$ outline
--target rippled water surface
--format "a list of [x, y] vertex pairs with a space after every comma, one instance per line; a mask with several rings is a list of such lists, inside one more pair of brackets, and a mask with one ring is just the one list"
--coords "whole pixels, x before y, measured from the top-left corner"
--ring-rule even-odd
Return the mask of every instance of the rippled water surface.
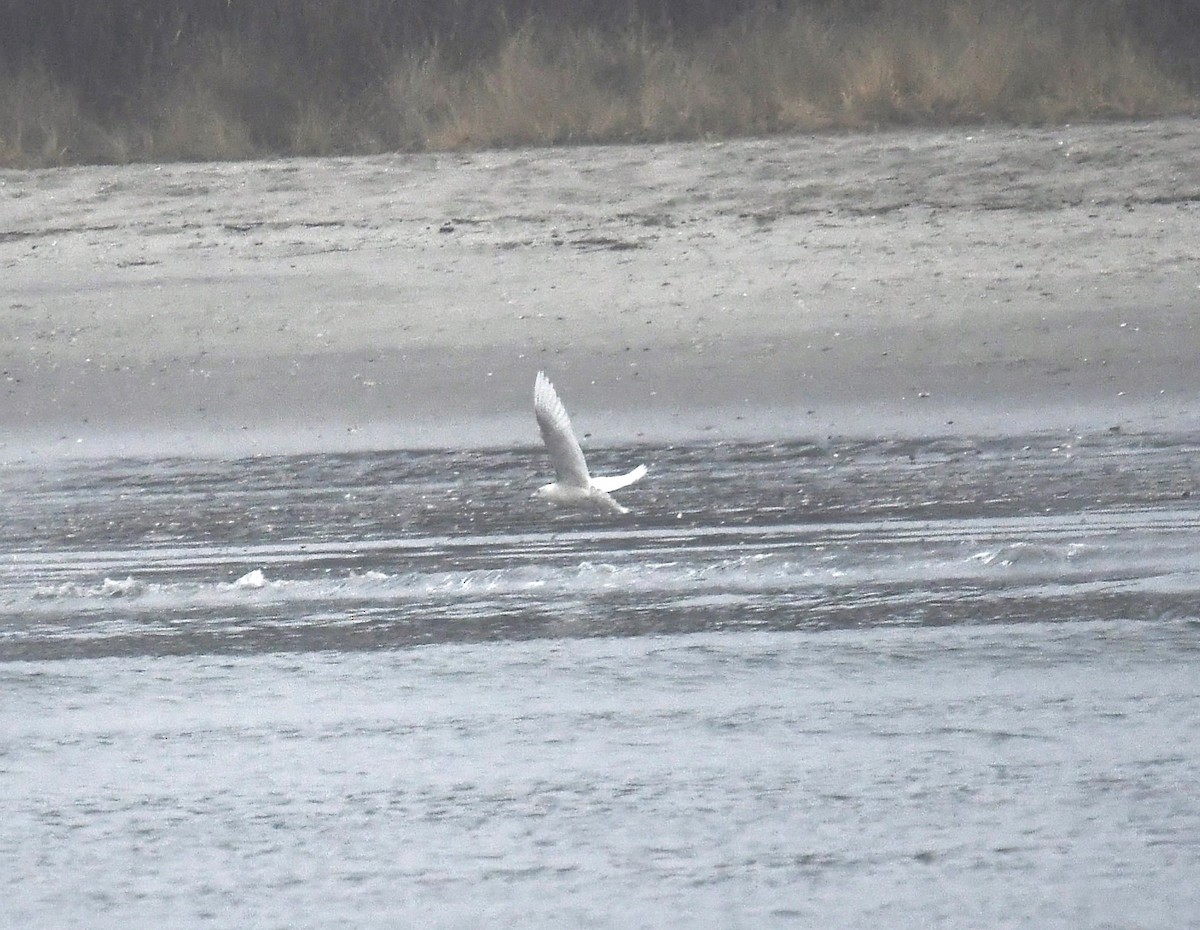
[[621, 519], [550, 511], [530, 496], [546, 469], [541, 451], [94, 462], [2, 469], [6, 549], [0, 581], [0, 775], [5, 785], [0, 924], [15, 926], [457, 927], [878, 926], [1200, 926], [1200, 668], [1200, 498], [1195, 497], [1200, 438], [1111, 435], [978, 440], [693, 446], [592, 452], [597, 472], [649, 461], [647, 481], [617, 495], [636, 512]]

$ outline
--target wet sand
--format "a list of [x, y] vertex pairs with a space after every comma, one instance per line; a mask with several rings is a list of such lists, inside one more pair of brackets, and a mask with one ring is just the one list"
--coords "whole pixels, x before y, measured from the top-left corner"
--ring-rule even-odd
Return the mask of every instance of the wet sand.
[[1010, 433], [1044, 430], [1185, 432], [1196, 428], [1200, 360], [1200, 120], [1035, 129], [970, 129], [664, 145], [218, 164], [112, 167], [0, 173], [1, 457], [266, 452], [537, 443], [530, 398], [535, 371], [547, 369], [592, 445], [745, 438]]

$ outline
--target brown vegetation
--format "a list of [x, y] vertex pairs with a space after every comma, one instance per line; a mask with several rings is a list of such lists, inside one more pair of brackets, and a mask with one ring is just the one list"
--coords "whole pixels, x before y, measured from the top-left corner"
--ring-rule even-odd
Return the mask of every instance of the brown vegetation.
[[1200, 91], [1200, 16], [1187, 0], [1135, 3], [1130, 0], [707, 0], [585, 0], [571, 5], [540, 0], [186, 0], [0, 0], [0, 165], [31, 166], [100, 161], [204, 159], [708, 137], [840, 127], [994, 121], [1026, 123], [1156, 115], [1195, 110]]

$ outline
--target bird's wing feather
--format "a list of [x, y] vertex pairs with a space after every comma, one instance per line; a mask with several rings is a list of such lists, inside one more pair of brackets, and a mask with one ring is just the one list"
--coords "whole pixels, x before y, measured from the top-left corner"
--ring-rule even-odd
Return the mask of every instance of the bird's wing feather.
[[596, 476], [591, 479], [592, 486], [602, 491], [609, 492], [622, 488], [633, 483], [643, 477], [647, 471], [646, 465], [642, 464], [625, 474], [617, 476]]
[[567, 413], [552, 384], [543, 372], [538, 372], [535, 382], [534, 401], [536, 418], [559, 482], [565, 484], [588, 489], [591, 483], [584, 454], [574, 433]]

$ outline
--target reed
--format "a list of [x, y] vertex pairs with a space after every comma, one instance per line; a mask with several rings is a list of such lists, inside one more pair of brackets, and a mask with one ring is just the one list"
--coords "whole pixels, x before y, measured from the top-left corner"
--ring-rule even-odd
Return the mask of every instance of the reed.
[[1156, 116], [1197, 110], [1200, 86], [1200, 15], [1182, 0], [1148, 3], [1054, 0], [787, 0], [782, 3], [642, 0], [558, 4], [540, 0], [275, 0], [0, 0], [0, 165], [15, 167], [140, 160], [183, 160], [701, 138], [859, 127], [984, 122], [1028, 123]]

